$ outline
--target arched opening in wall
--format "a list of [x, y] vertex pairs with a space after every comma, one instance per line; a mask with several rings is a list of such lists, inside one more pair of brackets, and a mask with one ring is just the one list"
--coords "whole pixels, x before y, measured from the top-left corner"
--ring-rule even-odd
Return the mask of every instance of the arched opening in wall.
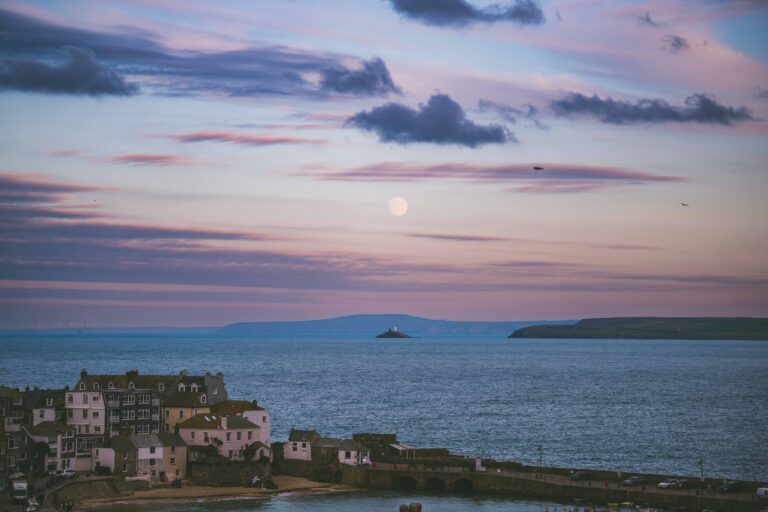
[[473, 493], [474, 489], [473, 483], [467, 479], [460, 479], [455, 481], [453, 486], [453, 490], [457, 493]]
[[396, 488], [402, 490], [416, 490], [416, 480], [412, 478], [407, 476], [403, 476], [396, 481]]
[[425, 490], [435, 492], [441, 492], [445, 491], [446, 486], [444, 481], [439, 478], [434, 477], [426, 480], [425, 485]]

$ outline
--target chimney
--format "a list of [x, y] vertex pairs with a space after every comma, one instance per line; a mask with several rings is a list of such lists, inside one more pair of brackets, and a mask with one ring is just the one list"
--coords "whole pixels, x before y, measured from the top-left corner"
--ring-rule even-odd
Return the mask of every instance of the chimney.
[[187, 377], [188, 375], [188, 374], [187, 370], [184, 370], [180, 371], [180, 376], [183, 377]]
[[88, 375], [87, 371], [86, 369], [82, 369], [80, 373], [80, 376], [81, 380], [86, 378]]
[[130, 370], [126, 372], [126, 377], [136, 377], [139, 375], [139, 371], [136, 369], [132, 370]]

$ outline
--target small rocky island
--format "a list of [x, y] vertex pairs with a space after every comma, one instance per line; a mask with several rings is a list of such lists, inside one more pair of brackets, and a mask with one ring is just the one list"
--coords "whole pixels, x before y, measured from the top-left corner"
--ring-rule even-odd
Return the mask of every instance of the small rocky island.
[[387, 330], [385, 333], [377, 335], [376, 338], [410, 338], [412, 337], [405, 333], [398, 330], [397, 325]]

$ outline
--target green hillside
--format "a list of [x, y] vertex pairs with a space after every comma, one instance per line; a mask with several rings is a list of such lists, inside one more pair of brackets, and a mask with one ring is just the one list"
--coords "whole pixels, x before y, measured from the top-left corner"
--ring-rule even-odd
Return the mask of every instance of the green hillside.
[[721, 318], [705, 317], [697, 318], [631, 317], [629, 318], [609, 318], [585, 319], [571, 325], [540, 325], [524, 327], [513, 332], [508, 338], [558, 338], [581, 339], [684, 339], [707, 340], [768, 340], [768, 318]]

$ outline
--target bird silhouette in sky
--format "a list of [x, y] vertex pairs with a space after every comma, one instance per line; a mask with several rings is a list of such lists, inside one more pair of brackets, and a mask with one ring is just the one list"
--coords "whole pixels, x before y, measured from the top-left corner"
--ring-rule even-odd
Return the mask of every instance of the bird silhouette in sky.
[[533, 166], [533, 170], [540, 171], [544, 169], [543, 167], [539, 166]]
[[685, 203], [680, 202], [682, 203], [679, 204], [682, 205], [684, 207], [689, 207], [689, 204]]

